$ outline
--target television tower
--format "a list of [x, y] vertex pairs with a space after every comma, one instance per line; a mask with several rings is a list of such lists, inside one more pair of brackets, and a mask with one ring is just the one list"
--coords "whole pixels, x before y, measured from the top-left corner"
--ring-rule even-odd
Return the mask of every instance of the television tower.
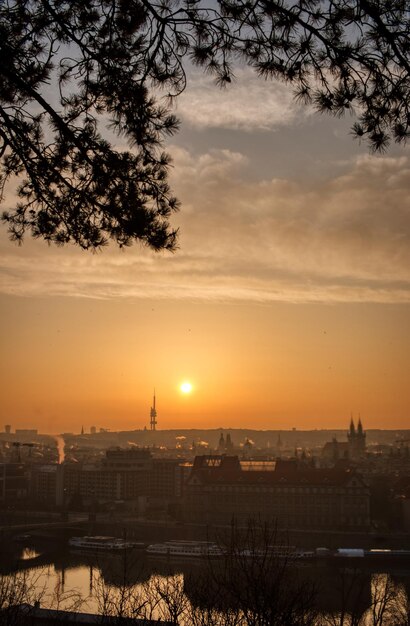
[[154, 390], [153, 401], [153, 405], [150, 410], [150, 428], [151, 432], [156, 430], [157, 420], [156, 402], [155, 389]]

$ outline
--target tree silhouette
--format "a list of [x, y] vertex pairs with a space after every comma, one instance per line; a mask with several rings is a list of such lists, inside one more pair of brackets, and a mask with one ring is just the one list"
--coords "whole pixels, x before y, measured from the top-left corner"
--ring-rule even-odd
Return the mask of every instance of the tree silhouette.
[[281, 536], [275, 526], [265, 524], [255, 520], [249, 519], [246, 527], [239, 527], [233, 522], [229, 532], [222, 532], [217, 541], [227, 549], [224, 559], [207, 559], [204, 569], [191, 579], [187, 576], [187, 584], [190, 594], [192, 616], [190, 622], [195, 626], [310, 626], [316, 623], [317, 618], [315, 585], [303, 575], [295, 565], [293, 549], [286, 542], [285, 535]]
[[[0, 192], [3, 196], [5, 183], [17, 175], [20, 181], [17, 206], [3, 213], [13, 240], [20, 241], [26, 231], [58, 245], [72, 241], [84, 248], [98, 248], [112, 238], [121, 247], [138, 240], [157, 250], [175, 249], [177, 232], [170, 226], [169, 217], [179, 206], [168, 185], [169, 157], [161, 151], [164, 137], [175, 132], [179, 123], [172, 113], [171, 102], [186, 88], [188, 63], [200, 66], [215, 77], [218, 85], [226, 85], [233, 80], [233, 64], [238, 61], [250, 64], [260, 75], [292, 83], [296, 99], [338, 116], [352, 109], [358, 115], [352, 133], [367, 140], [372, 150], [384, 150], [391, 140], [406, 142], [409, 133], [410, 43], [410, 3], [405, 0], [131, 0], [4, 0], [0, 5]], [[107, 126], [130, 147], [122, 149], [108, 140]]]

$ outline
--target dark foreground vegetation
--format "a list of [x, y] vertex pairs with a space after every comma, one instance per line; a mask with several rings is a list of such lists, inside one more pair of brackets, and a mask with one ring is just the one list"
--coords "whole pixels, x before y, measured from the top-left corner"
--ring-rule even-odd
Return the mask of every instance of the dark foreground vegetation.
[[[246, 530], [233, 529], [226, 537], [220, 537], [218, 541], [226, 546], [226, 556], [215, 559], [205, 557], [199, 561], [192, 562], [190, 573], [183, 576], [170, 567], [168, 575], [154, 574], [137, 585], [131, 555], [125, 554], [117, 571], [112, 567], [112, 576], [109, 584], [101, 578], [96, 583], [94, 594], [98, 602], [97, 615], [81, 614], [81, 623], [138, 624], [141, 620], [149, 623], [159, 621], [179, 626], [410, 626], [410, 606], [408, 592], [403, 585], [387, 574], [370, 575], [353, 567], [339, 569], [333, 576], [331, 583], [323, 578], [328, 570], [318, 568], [316, 578], [308, 576], [305, 568], [295, 563], [285, 544], [281, 546], [282, 556], [278, 557], [279, 537], [277, 531], [251, 524]], [[57, 611], [61, 609], [79, 611], [87, 610], [82, 598], [78, 594], [62, 595], [57, 591], [50, 604], [55, 611], [49, 614], [51, 621], [35, 619], [38, 603], [45, 604], [45, 591], [31, 574], [20, 573], [13, 575], [0, 577], [0, 625], [71, 623], [77, 614]]]
[[[16, 207], [6, 206], [3, 216], [13, 240], [21, 241], [25, 232], [60, 245], [71, 241], [84, 248], [99, 248], [112, 239], [121, 247], [139, 241], [156, 250], [175, 249], [177, 232], [168, 221], [179, 205], [168, 184], [169, 158], [162, 150], [163, 140], [179, 128], [172, 104], [184, 90], [193, 64], [212, 75], [220, 86], [230, 87], [237, 63], [247, 64], [263, 77], [292, 84], [295, 99], [338, 117], [347, 112], [356, 115], [352, 133], [368, 142], [372, 150], [385, 150], [391, 141], [405, 143], [409, 135], [410, 50], [409, 3], [403, 0], [218, 0], [118, 0], [8, 0], [0, 3], [0, 202], [7, 182], [19, 177]], [[114, 140], [119, 138], [129, 146], [119, 150]]]

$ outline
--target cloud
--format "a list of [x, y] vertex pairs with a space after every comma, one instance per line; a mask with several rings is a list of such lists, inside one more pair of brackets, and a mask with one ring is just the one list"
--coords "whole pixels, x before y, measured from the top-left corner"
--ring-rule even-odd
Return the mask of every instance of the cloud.
[[255, 72], [249, 68], [238, 68], [235, 73], [235, 80], [224, 89], [218, 88], [212, 78], [201, 73], [189, 79], [187, 90], [178, 98], [177, 112], [184, 122], [197, 129], [220, 128], [250, 131], [255, 130], [271, 130], [278, 126], [287, 125], [294, 122], [297, 116], [303, 117], [309, 110], [305, 107], [297, 106], [293, 101], [292, 90], [289, 85], [273, 80], [265, 80], [257, 76]]
[[173, 184], [184, 205], [175, 221], [181, 228], [180, 250], [174, 254], [165, 253], [155, 254], [139, 246], [121, 252], [111, 247], [95, 255], [71, 248], [56, 249], [39, 242], [28, 241], [20, 249], [5, 241], [1, 247], [0, 289], [4, 293], [19, 295], [53, 295], [100, 298], [164, 298], [267, 302], [278, 301], [301, 302], [410, 302], [410, 157], [403, 156], [399, 158], [366, 156], [355, 159], [342, 174], [321, 181], [284, 179], [248, 180], [243, 177], [248, 161], [241, 153], [224, 150], [211, 151], [196, 157], [186, 150], [174, 147]]

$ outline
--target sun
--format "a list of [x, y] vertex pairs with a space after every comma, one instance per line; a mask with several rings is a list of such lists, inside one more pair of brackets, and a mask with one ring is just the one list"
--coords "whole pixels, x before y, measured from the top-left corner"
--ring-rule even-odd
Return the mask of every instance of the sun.
[[180, 389], [182, 393], [187, 394], [191, 393], [192, 389], [192, 385], [190, 382], [186, 381], [180, 385]]

